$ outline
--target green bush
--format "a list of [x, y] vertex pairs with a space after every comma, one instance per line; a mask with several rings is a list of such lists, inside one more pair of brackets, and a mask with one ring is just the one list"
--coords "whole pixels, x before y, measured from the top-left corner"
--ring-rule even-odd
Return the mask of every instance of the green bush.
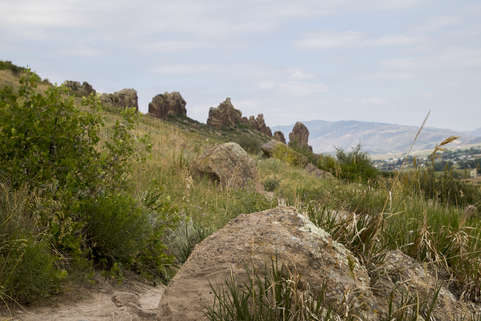
[[233, 140], [236, 142], [245, 150], [249, 153], [253, 154], [257, 154], [260, 153], [261, 149], [261, 141], [260, 141], [254, 137], [246, 135], [243, 135]]
[[[23, 304], [36, 297], [52, 293], [58, 283], [55, 278], [59, 275], [64, 275], [63, 268], [72, 270], [85, 268], [85, 261], [88, 257], [101, 268], [118, 270], [122, 265], [146, 276], [164, 277], [163, 269], [171, 260], [166, 254], [162, 238], [164, 231], [175, 223], [175, 210], [162, 194], [153, 189], [146, 192], [145, 197], [137, 199], [132, 197], [130, 169], [134, 161], [142, 160], [149, 147], [144, 137], [135, 137], [133, 130], [137, 115], [131, 109], [116, 115], [114, 124], [108, 127], [104, 124], [98, 100], [93, 96], [84, 99], [82, 110], [76, 107], [72, 98], [68, 97], [62, 87], [53, 86], [45, 90], [36, 89], [40, 78], [28, 72], [20, 81], [19, 89], [4, 87], [0, 89], [0, 181], [10, 186], [14, 194], [24, 189], [25, 195], [35, 195], [36, 207], [16, 216], [22, 217], [17, 228], [0, 233], [8, 237], [0, 248], [2, 271], [0, 291], [6, 297], [14, 290], [14, 299]], [[8, 218], [2, 218], [4, 222], [0, 228], [11, 226]], [[38, 284], [31, 280], [38, 277]], [[18, 258], [14, 265], [13, 257]], [[9, 270], [13, 265], [16, 270]]]
[[368, 182], [376, 179], [379, 173], [377, 169], [373, 166], [371, 161], [367, 153], [361, 151], [361, 146], [357, 145], [352, 151], [347, 153], [340, 149], [337, 150], [336, 155], [340, 168], [340, 177], [347, 180], [352, 181], [357, 181]]
[[133, 264], [141, 249], [145, 246], [146, 240], [149, 236], [152, 226], [137, 201], [126, 195], [120, 194], [110, 194], [92, 201], [85, 204], [83, 211], [87, 216], [86, 233], [87, 243], [92, 252], [92, 256], [96, 262], [100, 262], [105, 267], [109, 269], [112, 267], [113, 263], [118, 261], [127, 264]]
[[308, 158], [305, 156], [297, 152], [291, 148], [284, 144], [279, 144], [275, 146], [275, 147], [272, 154], [274, 158], [284, 161], [293, 166], [298, 167], [304, 168], [308, 163]]
[[273, 177], [268, 177], [268, 178], [264, 180], [263, 185], [265, 190], [269, 192], [271, 192], [278, 188], [280, 184], [279, 180], [277, 178]]

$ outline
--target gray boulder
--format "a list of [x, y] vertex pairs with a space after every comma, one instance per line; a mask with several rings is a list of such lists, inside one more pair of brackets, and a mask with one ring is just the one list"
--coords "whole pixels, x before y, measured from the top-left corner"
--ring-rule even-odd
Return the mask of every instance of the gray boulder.
[[257, 172], [255, 161], [251, 159], [245, 150], [241, 146], [236, 143], [231, 142], [229, 143], [219, 144], [208, 149], [199, 157], [194, 162], [192, 168], [193, 172], [199, 174], [208, 176], [217, 181], [226, 187], [244, 187], [256, 178]]

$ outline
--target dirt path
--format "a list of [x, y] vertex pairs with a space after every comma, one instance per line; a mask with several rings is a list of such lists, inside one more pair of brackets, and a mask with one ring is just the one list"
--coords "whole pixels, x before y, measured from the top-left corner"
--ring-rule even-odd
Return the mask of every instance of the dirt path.
[[39, 306], [20, 309], [8, 313], [0, 312], [0, 321], [131, 321], [156, 320], [156, 315], [155, 311], [166, 287], [161, 286], [154, 287], [138, 282], [133, 281], [119, 286], [115, 286], [105, 283], [92, 289], [77, 289], [72, 293], [58, 297], [47, 303], [43, 303]]

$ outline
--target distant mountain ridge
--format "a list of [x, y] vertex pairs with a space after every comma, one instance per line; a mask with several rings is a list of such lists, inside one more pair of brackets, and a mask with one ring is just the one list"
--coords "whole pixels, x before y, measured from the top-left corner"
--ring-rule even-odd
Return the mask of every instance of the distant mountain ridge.
[[[386, 123], [357, 121], [333, 121], [313, 120], [303, 122], [310, 132], [309, 141], [315, 152], [321, 152], [325, 153], [334, 152], [337, 148], [348, 149], [361, 143], [362, 150], [372, 154], [379, 154], [400, 153], [408, 151], [419, 127]], [[465, 145], [481, 144], [481, 128], [470, 132], [461, 132], [448, 129], [425, 127], [421, 133], [412, 150], [429, 150], [446, 138], [453, 135], [461, 137], [449, 145], [454, 146], [461, 147]], [[287, 138], [293, 125], [286, 126], [276, 126], [272, 127], [273, 131], [281, 130]]]

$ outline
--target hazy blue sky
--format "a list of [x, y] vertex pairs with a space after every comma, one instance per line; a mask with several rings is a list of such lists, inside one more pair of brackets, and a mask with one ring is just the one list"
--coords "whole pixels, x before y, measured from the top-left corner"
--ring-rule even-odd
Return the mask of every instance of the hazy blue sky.
[[246, 115], [264, 113], [268, 125], [288, 124], [298, 120], [364, 120], [416, 125], [421, 123], [428, 109], [432, 110], [429, 126], [467, 130], [481, 127], [481, 1], [405, 0], [236, 0], [117, 1], [85, 0], [0, 0], [0, 58], [29, 66], [43, 76], [60, 83], [67, 79], [89, 81], [97, 90], [109, 92], [134, 87], [139, 93], [141, 111], [146, 112], [148, 103], [154, 95], [168, 91], [179, 90], [187, 102], [188, 116], [205, 123], [209, 106], [217, 106], [226, 96], [230, 96], [234, 105]]

